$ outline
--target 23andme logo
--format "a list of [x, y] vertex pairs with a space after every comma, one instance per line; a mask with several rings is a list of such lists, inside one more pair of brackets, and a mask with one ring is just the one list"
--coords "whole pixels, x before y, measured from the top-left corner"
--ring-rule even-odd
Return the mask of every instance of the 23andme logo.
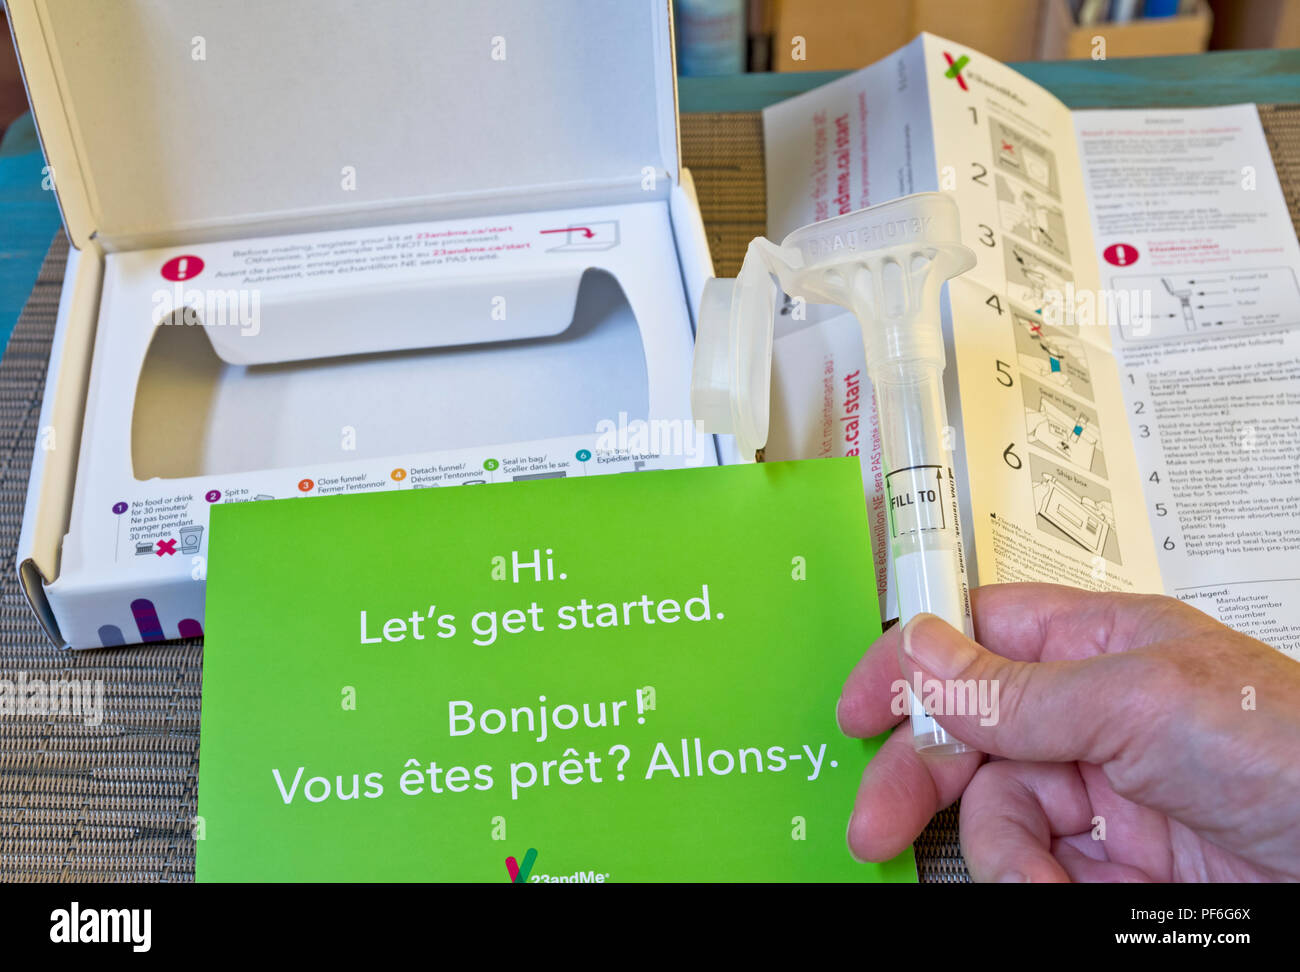
[[537, 857], [537, 850], [531, 847], [525, 854], [521, 865], [514, 856], [508, 856], [505, 861], [506, 869], [512, 883], [527, 883]]
[[962, 55], [955, 60], [949, 53], [945, 51], [943, 56], [949, 66], [944, 75], [946, 78], [955, 79], [957, 83], [963, 91], [968, 91], [969, 89], [961, 73], [969, 62], [970, 58], [966, 55]]

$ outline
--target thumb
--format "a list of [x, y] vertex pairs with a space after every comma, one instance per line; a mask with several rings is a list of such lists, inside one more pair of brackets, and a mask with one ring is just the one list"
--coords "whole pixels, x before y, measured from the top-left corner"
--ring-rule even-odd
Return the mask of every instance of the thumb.
[[1042, 662], [1017, 662], [990, 652], [938, 617], [922, 613], [912, 618], [903, 629], [898, 655], [900, 666], [909, 686], [921, 685], [920, 703], [955, 737], [985, 752], [1011, 759], [1038, 761], [1082, 761], [1104, 765], [1151, 727], [1150, 694], [1151, 655], [1142, 653], [1104, 654], [1081, 660]]

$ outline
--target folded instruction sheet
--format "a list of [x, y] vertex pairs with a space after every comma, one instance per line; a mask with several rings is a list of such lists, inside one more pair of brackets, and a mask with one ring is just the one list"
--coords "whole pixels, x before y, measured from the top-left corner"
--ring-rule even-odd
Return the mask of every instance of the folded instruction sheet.
[[[973, 583], [1047, 581], [1094, 589], [1169, 593], [1294, 656], [1300, 656], [1300, 470], [1295, 459], [1300, 438], [1300, 249], [1254, 104], [1206, 109], [1071, 111], [1049, 93], [991, 58], [924, 34], [883, 61], [764, 111], [768, 182], [768, 236], [778, 240], [801, 225], [921, 190], [951, 191], [960, 205], [963, 239], [979, 258], [975, 268], [949, 285], [945, 313], [949, 414], [954, 422]], [[810, 307], [801, 321], [789, 304], [776, 331], [772, 457], [860, 455], [873, 531], [882, 537], [886, 522], [874, 410], [847, 410], [869, 386], [855, 324], [840, 308]], [[879, 561], [876, 574], [886, 615], [896, 613], [887, 594], [887, 565]]]

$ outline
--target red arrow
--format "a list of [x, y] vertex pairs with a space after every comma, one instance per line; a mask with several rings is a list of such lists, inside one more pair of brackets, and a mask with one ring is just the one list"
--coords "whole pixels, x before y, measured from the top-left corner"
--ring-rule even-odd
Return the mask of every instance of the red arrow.
[[586, 238], [591, 239], [594, 235], [593, 231], [586, 227], [567, 227], [569, 228], [543, 230], [539, 232], [543, 234], [550, 233], [563, 233], [580, 232], [584, 234]]

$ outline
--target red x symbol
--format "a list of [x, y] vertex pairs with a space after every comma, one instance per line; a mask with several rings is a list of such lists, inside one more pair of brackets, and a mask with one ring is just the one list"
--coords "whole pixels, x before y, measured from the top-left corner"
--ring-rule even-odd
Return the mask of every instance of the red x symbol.
[[1010, 154], [1014, 154], [1014, 145], [1002, 139], [1002, 151], [1006, 152]]
[[174, 555], [176, 552], [175, 548], [177, 541], [173, 539], [158, 541], [156, 555], [160, 557], [164, 555]]
[[945, 51], [944, 56], [949, 67], [948, 71], [944, 73], [946, 77], [955, 79], [962, 90], [967, 91], [969, 90], [961, 72], [968, 63], [970, 59], [967, 55], [963, 55], [959, 58], [955, 60], [949, 53]]

